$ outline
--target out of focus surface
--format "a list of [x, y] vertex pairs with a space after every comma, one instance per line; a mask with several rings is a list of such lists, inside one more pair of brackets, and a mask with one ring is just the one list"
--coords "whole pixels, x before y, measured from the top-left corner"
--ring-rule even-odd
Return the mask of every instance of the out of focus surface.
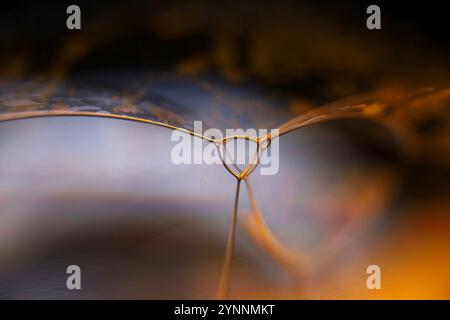
[[[0, 16], [0, 117], [12, 113], [48, 110], [69, 110], [121, 114], [159, 121], [190, 129], [195, 119], [215, 128], [275, 128], [295, 117], [323, 105], [339, 106], [363, 104], [390, 110], [383, 119], [349, 119], [326, 122], [299, 129], [280, 137], [280, 172], [273, 176], [262, 176], [255, 170], [249, 181], [265, 227], [254, 213], [246, 188], [242, 187], [236, 248], [231, 281], [231, 298], [401, 298], [450, 299], [450, 101], [449, 46], [443, 4], [430, 2], [426, 5], [407, 2], [382, 4], [382, 30], [369, 31], [365, 25], [367, 3], [352, 4], [327, 1], [169, 2], [165, 1], [79, 2], [82, 13], [82, 30], [68, 31], [65, 25], [67, 3], [63, 2], [16, 2], [2, 5]], [[221, 165], [173, 165], [171, 159], [170, 129], [113, 119], [62, 117], [0, 122], [0, 298], [215, 298], [220, 275], [234, 196], [235, 180]], [[66, 267], [72, 263], [82, 267], [82, 291], [70, 291], [66, 287]], [[382, 290], [368, 290], [366, 267], [373, 264], [381, 266]]]

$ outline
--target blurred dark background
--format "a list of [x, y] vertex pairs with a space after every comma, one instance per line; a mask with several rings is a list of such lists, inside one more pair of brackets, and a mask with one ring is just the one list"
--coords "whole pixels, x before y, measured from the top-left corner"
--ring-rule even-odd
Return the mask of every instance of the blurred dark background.
[[[322, 103], [378, 87], [382, 83], [433, 85], [447, 81], [447, 72], [441, 68], [449, 64], [449, 47], [447, 17], [444, 3], [440, 1], [423, 2], [412, 1], [248, 1], [129, 1], [15, 1], [2, 4], [0, 15], [0, 77], [15, 77], [33, 74], [58, 76], [84, 70], [125, 67], [172, 69], [184, 74], [217, 73], [229, 80], [237, 82], [252, 81], [267, 85], [280, 92], [300, 94], [309, 102]], [[366, 28], [366, 7], [374, 3], [382, 8], [382, 30], [371, 31]], [[80, 5], [82, 14], [82, 30], [69, 31], [66, 27], [66, 7], [71, 4]]]

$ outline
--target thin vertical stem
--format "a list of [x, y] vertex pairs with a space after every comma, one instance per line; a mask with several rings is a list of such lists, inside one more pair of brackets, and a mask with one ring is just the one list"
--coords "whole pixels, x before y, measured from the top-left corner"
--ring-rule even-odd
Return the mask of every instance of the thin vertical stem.
[[229, 295], [230, 281], [233, 254], [235, 243], [235, 238], [237, 219], [238, 204], [239, 200], [240, 187], [241, 179], [237, 179], [237, 186], [236, 191], [235, 200], [231, 223], [229, 229], [227, 245], [225, 257], [221, 276], [220, 280], [218, 293], [217, 295], [218, 299], [227, 299]]

